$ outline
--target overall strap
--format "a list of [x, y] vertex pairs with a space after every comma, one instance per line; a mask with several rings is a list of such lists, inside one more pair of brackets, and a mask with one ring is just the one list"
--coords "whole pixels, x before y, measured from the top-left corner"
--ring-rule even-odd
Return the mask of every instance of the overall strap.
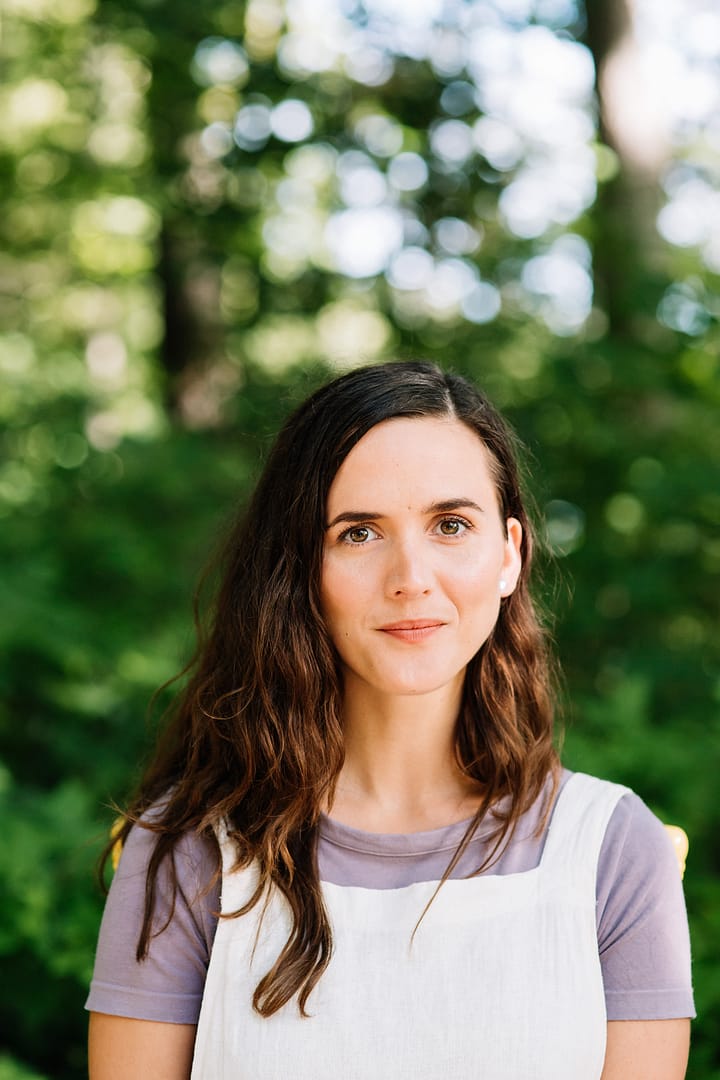
[[558, 797], [552, 815], [540, 865], [541, 875], [546, 886], [552, 886], [553, 881], [566, 880], [582, 890], [591, 885], [594, 891], [599, 856], [609, 821], [620, 799], [630, 792], [629, 788], [581, 773], [574, 773], [569, 779]]

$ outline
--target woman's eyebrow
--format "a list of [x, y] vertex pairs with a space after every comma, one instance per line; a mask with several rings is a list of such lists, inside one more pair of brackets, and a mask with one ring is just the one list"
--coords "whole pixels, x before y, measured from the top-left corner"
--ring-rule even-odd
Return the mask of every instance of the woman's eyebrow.
[[354, 511], [343, 511], [330, 521], [326, 526], [327, 529], [331, 528], [341, 522], [356, 523], [383, 519], [386, 515], [376, 512]]
[[[472, 509], [484, 514], [483, 508], [472, 499], [465, 497], [459, 497], [435, 502], [426, 507], [421, 511], [425, 516], [435, 513], [450, 512], [462, 509]], [[384, 519], [387, 515], [379, 512], [351, 511], [343, 511], [334, 517], [326, 526], [328, 530], [341, 522], [358, 523], [370, 521], [376, 521]]]
[[443, 512], [448, 512], [465, 508], [475, 510], [480, 513], [484, 513], [483, 508], [472, 499], [465, 497], [460, 497], [441, 501], [432, 504], [424, 510], [425, 514]]

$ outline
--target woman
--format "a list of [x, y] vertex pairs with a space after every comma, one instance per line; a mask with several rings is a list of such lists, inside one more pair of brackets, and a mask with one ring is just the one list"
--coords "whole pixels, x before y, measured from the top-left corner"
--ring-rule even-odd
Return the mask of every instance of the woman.
[[230, 539], [212, 625], [171, 724], [122, 827], [124, 850], [106, 907], [90, 999], [90, 1080], [260, 1078], [486, 1078], [490, 1080], [678, 1080], [685, 1075], [692, 1004], [686, 919], [675, 857], [660, 822], [626, 789], [561, 769], [554, 747], [551, 663], [529, 591], [533, 544], [510, 434], [500, 416], [468, 382], [422, 361], [358, 369], [318, 391], [295, 412], [279, 436], [245, 517]]

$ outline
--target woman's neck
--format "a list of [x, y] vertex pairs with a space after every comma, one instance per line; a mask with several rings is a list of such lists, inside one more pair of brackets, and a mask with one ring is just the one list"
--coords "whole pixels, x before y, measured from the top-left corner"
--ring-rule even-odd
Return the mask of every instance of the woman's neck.
[[476, 811], [482, 794], [480, 786], [466, 777], [458, 766], [455, 754], [455, 733], [462, 692], [461, 686], [448, 687], [429, 695], [388, 697], [379, 695], [364, 687], [347, 686], [344, 704], [345, 760], [328, 813], [335, 820], [369, 832], [406, 833], [436, 828], [466, 819]]

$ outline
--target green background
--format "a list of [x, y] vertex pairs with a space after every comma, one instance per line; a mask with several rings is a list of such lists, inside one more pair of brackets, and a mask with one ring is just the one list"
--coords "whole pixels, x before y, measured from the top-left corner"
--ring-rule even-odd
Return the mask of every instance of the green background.
[[[180, 669], [192, 647], [192, 596], [199, 573], [233, 509], [248, 491], [273, 433], [291, 407], [334, 371], [390, 356], [428, 356], [475, 378], [512, 420], [532, 453], [531, 486], [549, 523], [543, 585], [567, 682], [565, 763], [632, 785], [664, 820], [682, 824], [692, 840], [685, 888], [692, 927], [698, 1014], [689, 1077], [720, 1078], [720, 881], [718, 877], [720, 453], [717, 271], [699, 242], [668, 243], [655, 228], [656, 215], [673, 195], [669, 177], [715, 181], [719, 151], [701, 125], [642, 164], [617, 132], [618, 108], [601, 90], [573, 104], [586, 126], [575, 140], [596, 175], [585, 204], [523, 232], [506, 213], [511, 185], [551, 150], [525, 129], [504, 162], [473, 134], [482, 118], [509, 125], [462, 58], [462, 21], [471, 12], [512, 47], [505, 57], [508, 91], [522, 79], [515, 44], [525, 40], [535, 56], [559, 42], [601, 72], [619, 43], [643, 45], [623, 3], [541, 3], [449, 5], [445, 23], [419, 27], [413, 48], [400, 46], [375, 7], [344, 5], [345, 24], [355, 35], [351, 52], [301, 61], [308, 14], [279, 0], [200, 4], [179, 0], [7, 0], [2, 17], [0, 284], [0, 685], [0, 1080], [74, 1079], [85, 1075], [85, 998], [102, 902], [93, 869], [113, 815], [109, 803], [126, 795], [154, 733], [147, 706], [153, 690]], [[424, 182], [386, 196], [405, 220], [416, 267], [445, 267], [427, 286], [410, 288], [381, 267], [359, 275], [334, 254], [325, 227], [341, 211], [370, 199], [359, 187], [385, 184], [400, 153], [425, 163]], [[594, 297], [583, 319], [565, 307], [562, 286], [543, 293], [543, 258], [565, 251], [586, 267]], [[313, 130], [262, 130], [284, 100], [305, 103]], [[481, 314], [463, 302], [458, 276], [499, 311]], [[552, 178], [537, 203], [558, 193]]]

